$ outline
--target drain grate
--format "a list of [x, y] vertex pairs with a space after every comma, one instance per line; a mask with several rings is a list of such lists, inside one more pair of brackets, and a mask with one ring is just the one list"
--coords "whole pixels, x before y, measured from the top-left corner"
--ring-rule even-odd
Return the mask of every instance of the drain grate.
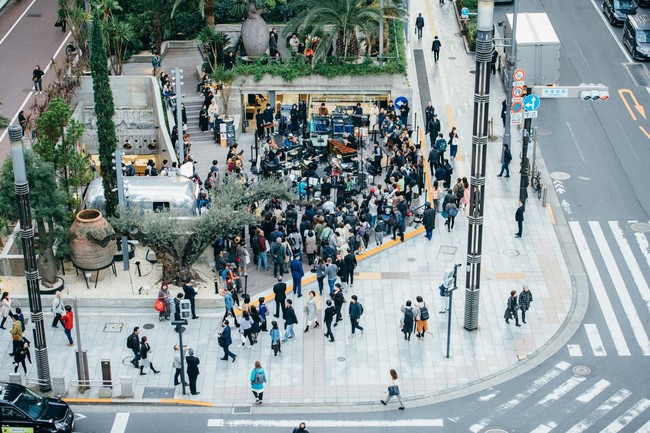
[[511, 257], [515, 257], [520, 255], [520, 253], [518, 250], [514, 249], [507, 249], [502, 251], [505, 256]]
[[232, 412], [232, 414], [252, 414], [252, 406], [234, 406]]
[[632, 79], [638, 87], [639, 86], [643, 87], [649, 85], [649, 78], [646, 72], [645, 66], [637, 63], [627, 64], [624, 65], [627, 69]]
[[576, 366], [573, 368], [573, 372], [578, 375], [583, 376], [587, 376], [591, 371], [589, 367], [583, 366], [579, 365], [581, 366]]
[[650, 230], [650, 224], [646, 223], [634, 223], [631, 225], [631, 229], [637, 232], [642, 232], [640, 233], [649, 232]]
[[122, 331], [123, 325], [122, 323], [106, 323], [103, 332], [108, 333], [119, 333]]
[[175, 388], [159, 387], [145, 387], [143, 395], [143, 398], [151, 399], [162, 398], [173, 398], [175, 393]]
[[337, 361], [342, 362], [346, 360], [346, 358], [342, 356], [338, 357], [337, 356]]

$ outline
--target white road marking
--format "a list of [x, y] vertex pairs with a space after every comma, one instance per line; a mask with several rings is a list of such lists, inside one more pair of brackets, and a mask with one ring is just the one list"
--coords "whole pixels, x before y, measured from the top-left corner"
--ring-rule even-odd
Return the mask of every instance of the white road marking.
[[606, 352], [596, 325], [594, 324], [585, 324], [584, 327], [591, 347], [593, 352], [594, 356], [606, 356]]
[[617, 242], [619, 248], [623, 256], [637, 286], [641, 297], [644, 301], [649, 312], [650, 310], [650, 289], [627, 241], [624, 237], [622, 230], [616, 222], [610, 221], [609, 224], [612, 232]]
[[618, 432], [632, 421], [639, 415], [649, 408], [650, 408], [650, 400], [646, 399], [642, 399], [636, 403], [633, 407], [629, 409], [620, 416], [604, 429], [600, 433], [616, 433]]
[[543, 424], [541, 424], [529, 433], [547, 433], [551, 431], [553, 427], [548, 426]]
[[[650, 420], [644, 424], [637, 432], [638, 433], [650, 433]], [[650, 93], [650, 88], [649, 91]]]
[[587, 403], [589, 402], [607, 388], [611, 384], [607, 380], [601, 379], [586, 391], [576, 398], [576, 400], [583, 403]]
[[581, 383], [587, 378], [580, 376], [574, 375], [554, 390], [548, 394], [542, 399], [536, 403], [536, 406], [542, 406], [547, 407], [553, 402], [558, 400], [565, 395], [570, 391]]
[[[650, 356], [650, 341], [646, 333], [643, 325], [638, 315], [633, 301], [627, 288], [602, 230], [598, 221], [590, 221], [589, 224], [593, 233], [615, 289], [618, 295], [635, 337], [639, 345], [644, 356]], [[628, 256], [626, 259], [628, 266], [630, 262]], [[634, 261], [633, 256], [630, 260]]]
[[8, 31], [2, 39], [0, 39], [0, 45], [2, 44], [11, 33], [14, 29], [28, 12], [31, 7], [35, 4], [36, 0], [33, 0], [30, 4], [20, 16], [13, 25]]
[[443, 427], [443, 419], [416, 419], [394, 420], [304, 420], [266, 420], [262, 419], [258, 420], [246, 419], [209, 419], [207, 427], [222, 427], [285, 428], [295, 427], [304, 421], [308, 428], [314, 427], [327, 428], [360, 427], [384, 427], [388, 428], [401, 427]]
[[621, 389], [593, 411], [589, 415], [566, 432], [567, 433], [581, 433], [585, 431], [609, 412], [631, 395], [631, 392], [625, 389]]
[[563, 361], [547, 372], [533, 381], [529, 387], [522, 393], [515, 394], [515, 398], [499, 406], [491, 412], [491, 417], [482, 418], [477, 424], [472, 425], [470, 429], [473, 433], [477, 433], [482, 430], [485, 426], [490, 424], [493, 420], [498, 418], [519, 404], [531, 395], [536, 392], [555, 378], [560, 375], [563, 370], [567, 368], [560, 369], [566, 364], [570, 366], [571, 365]]
[[87, 418], [87, 416], [80, 413], [75, 412], [74, 415], [75, 421], [81, 420]]
[[567, 344], [567, 348], [571, 357], [582, 357], [582, 353], [580, 345], [576, 344]]
[[478, 400], [482, 402], [491, 400], [493, 398], [499, 394], [500, 392], [501, 391], [496, 391], [489, 394], [479, 397], [479, 399]]
[[557, 368], [563, 371], [564, 371], [571, 367], [571, 364], [565, 361], [560, 361], [554, 366]]
[[129, 418], [130, 413], [116, 413], [114, 422], [110, 433], [125, 433]]
[[614, 31], [612, 27], [607, 20], [604, 15], [601, 7], [597, 4], [595, 0], [591, 0], [592, 5], [595, 7], [599, 16], [614, 39], [625, 56], [629, 63], [633, 63], [633, 59], [632, 59]]
[[625, 338], [615, 314], [603, 283], [581, 228], [579, 222], [572, 220], [569, 224], [588, 275], [597, 299], [600, 306], [619, 356], [632, 356], [626, 343]]

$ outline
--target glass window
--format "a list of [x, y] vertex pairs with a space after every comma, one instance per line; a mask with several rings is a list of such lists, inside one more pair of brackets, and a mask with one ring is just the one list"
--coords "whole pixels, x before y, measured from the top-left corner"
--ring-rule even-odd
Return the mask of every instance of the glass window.
[[650, 30], [637, 30], [636, 33], [637, 42], [640, 43], [650, 43]]
[[154, 212], [169, 212], [170, 208], [170, 203], [168, 202], [154, 202], [153, 204], [153, 208]]
[[19, 411], [14, 408], [7, 406], [3, 406], [1, 409], [2, 418], [3, 422], [10, 421], [16, 422], [19, 421], [29, 421], [27, 417]]
[[636, 8], [632, 0], [614, 0], [614, 5], [615, 9], [620, 10], [620, 11], [625, 13], [629, 13], [633, 12]]
[[37, 394], [29, 389], [25, 389], [25, 391], [20, 394], [13, 403], [14, 405], [34, 419], [38, 419], [45, 408], [45, 401], [43, 397]]

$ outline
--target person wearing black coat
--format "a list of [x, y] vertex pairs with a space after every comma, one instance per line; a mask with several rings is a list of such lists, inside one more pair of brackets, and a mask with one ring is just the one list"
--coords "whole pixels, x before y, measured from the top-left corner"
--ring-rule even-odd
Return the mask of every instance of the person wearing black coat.
[[229, 347], [232, 343], [231, 330], [228, 319], [222, 322], [223, 329], [219, 335], [218, 340], [219, 345], [223, 348], [224, 352], [224, 357], [219, 359], [227, 361], [229, 357], [232, 357], [232, 362], [236, 362], [235, 361], [237, 357], [234, 353], [230, 352]]
[[342, 320], [342, 312], [341, 314], [342, 307], [345, 301], [345, 298], [342, 291], [342, 287], [340, 283], [336, 283], [333, 296], [334, 305], [336, 314], [336, 321], [334, 324], [335, 328], [337, 326], [338, 322]]
[[526, 313], [530, 307], [530, 305], [533, 301], [533, 297], [527, 285], [524, 285], [521, 292], [520, 291], [519, 297], [518, 304], [519, 302], [519, 307], [522, 313], [522, 322], [526, 325]]
[[331, 328], [332, 322], [336, 314], [336, 309], [333, 304], [332, 300], [327, 299], [326, 303], [327, 307], [325, 308], [324, 315], [324, 321], [326, 328], [326, 333], [324, 334], [327, 339], [328, 336], [331, 343], [335, 341], [333, 333]]
[[504, 316], [505, 321], [509, 324], [511, 318], [515, 318], [516, 326], [520, 327], [518, 315], [518, 305], [516, 293], [518, 293], [514, 290], [512, 290], [510, 296], [507, 301], [507, 307]]
[[435, 229], [435, 224], [436, 214], [435, 210], [431, 208], [431, 202], [425, 202], [425, 210], [423, 214], [423, 223], [425, 227], [426, 232], [425, 237], [431, 242], [433, 230]]
[[155, 374], [160, 373], [160, 371], [155, 369], [149, 357], [149, 352], [151, 352], [151, 348], [149, 344], [146, 336], [143, 336], [140, 343], [140, 357], [141, 361], [140, 368], [140, 375], [146, 375], [143, 370], [147, 365]]
[[190, 301], [192, 319], [196, 319], [200, 318], [196, 315], [195, 308], [195, 298], [198, 294], [198, 292], [191, 284], [192, 280], [190, 277], [186, 277], [185, 283], [182, 287], [184, 293], [184, 297]]
[[279, 318], [279, 313], [281, 309], [284, 318], [285, 308], [286, 293], [287, 285], [282, 281], [282, 277], [281, 275], [277, 277], [278, 282], [273, 286], [273, 291], [275, 296], [276, 310], [274, 317]]
[[428, 130], [432, 148], [441, 130], [441, 125], [439, 119], [438, 119], [436, 114], [433, 114], [433, 116], [431, 120], [428, 124]]
[[516, 211], [515, 216], [515, 221], [517, 222], [518, 226], [518, 232], [514, 234], [516, 238], [520, 238], [522, 235], [524, 216], [524, 214], [525, 210], [522, 201], [519, 201], [519, 205]]
[[197, 395], [201, 393], [196, 391], [196, 383], [199, 373], [200, 375], [199, 368], [200, 361], [198, 357], [194, 356], [194, 350], [190, 348], [187, 350], [188, 356], [186, 356], [187, 371], [189, 382], [190, 391], [192, 395]]
[[353, 251], [351, 250], [342, 260], [343, 267], [342, 271], [345, 273], [345, 279], [342, 278], [342, 281], [348, 281], [349, 287], [353, 287], [354, 277], [354, 272], [357, 265], [357, 261]]
[[140, 332], [139, 327], [135, 326], [133, 332], [128, 338], [130, 342], [132, 351], [135, 357], [130, 361], [134, 366], [135, 368], [139, 368], [140, 352], [140, 341], [139, 334]]

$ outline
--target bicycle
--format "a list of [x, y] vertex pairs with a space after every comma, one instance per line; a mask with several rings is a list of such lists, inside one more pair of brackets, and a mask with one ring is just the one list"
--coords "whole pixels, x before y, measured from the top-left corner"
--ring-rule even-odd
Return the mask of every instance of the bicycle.
[[533, 189], [533, 190], [537, 192], [538, 199], [541, 199], [543, 186], [543, 182], [541, 178], [541, 171], [537, 169], [535, 169], [531, 178], [531, 185]]

